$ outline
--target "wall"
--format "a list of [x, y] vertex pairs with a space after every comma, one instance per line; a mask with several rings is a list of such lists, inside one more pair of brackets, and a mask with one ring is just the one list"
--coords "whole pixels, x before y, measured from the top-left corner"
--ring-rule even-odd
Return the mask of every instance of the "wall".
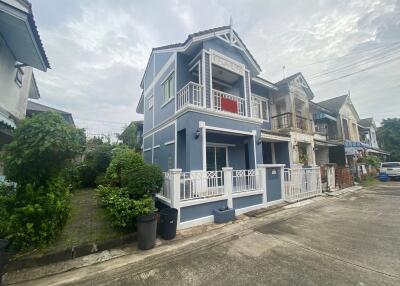
[[[148, 91], [144, 96], [144, 123], [143, 132], [145, 133], [157, 126], [166, 119], [173, 115], [175, 111], [175, 97], [165, 105], [163, 98], [164, 93], [162, 84], [169, 75], [174, 71], [173, 77], [174, 83], [176, 78], [175, 67], [175, 61], [172, 62], [163, 73], [159, 75], [158, 79], [151, 90]], [[160, 71], [168, 61], [169, 59], [175, 55], [171, 53], [164, 53], [160, 54], [154, 54], [150, 62], [148, 70], [145, 77], [144, 86], [144, 91], [146, 92], [151, 84], [156, 78]], [[153, 94], [153, 106], [150, 110], [148, 107], [148, 98]], [[174, 90], [173, 94], [176, 95], [176, 87], [174, 84]]]
[[[342, 119], [346, 119], [348, 124], [349, 130], [350, 140], [355, 141], [360, 141], [359, 136], [357, 124], [357, 117], [353, 110], [348, 102], [346, 102], [342, 107], [339, 112]], [[344, 130], [343, 133], [342, 137], [344, 138]], [[343, 128], [343, 124], [342, 126], [341, 130]]]
[[[199, 121], [204, 121], [207, 126], [219, 127], [220, 128], [231, 129], [248, 132], [255, 130], [257, 131], [256, 140], [258, 140], [260, 133], [260, 125], [253, 123], [246, 122], [204, 114], [196, 112], [188, 112], [177, 118], [177, 131], [185, 130], [185, 136], [186, 142], [185, 148], [186, 166], [187, 170], [203, 170], [202, 145], [202, 137], [195, 138], [196, 131], [199, 130]], [[258, 163], [262, 163], [262, 149], [261, 144], [256, 144], [256, 154]], [[252, 136], [249, 142], [250, 151], [249, 154], [250, 162], [254, 162], [253, 143]], [[182, 152], [182, 151], [178, 144], [178, 152]], [[230, 143], [228, 139], [226, 143]], [[252, 168], [254, 168], [254, 163]]]
[[227, 207], [227, 200], [220, 200], [222, 201], [218, 201], [201, 204], [196, 205], [187, 207], [184, 207], [180, 209], [180, 216], [181, 222], [185, 222], [196, 219], [213, 215], [213, 210]]
[[25, 117], [28, 94], [31, 83], [32, 71], [32, 67], [24, 67], [23, 70], [24, 71], [22, 87], [18, 86], [15, 81], [15, 78], [17, 70], [15, 67], [16, 62], [11, 52], [6, 45], [5, 41], [0, 36], [0, 88], [1, 86], [0, 95], [0, 112], [9, 113], [17, 119], [21, 119]]
[[267, 196], [267, 202], [271, 202], [281, 200], [282, 198], [281, 174], [282, 169], [283, 168], [268, 168], [270, 167], [266, 168]]
[[316, 163], [317, 165], [321, 165], [328, 164], [329, 162], [329, 147], [323, 146], [316, 146], [317, 150], [315, 151]]

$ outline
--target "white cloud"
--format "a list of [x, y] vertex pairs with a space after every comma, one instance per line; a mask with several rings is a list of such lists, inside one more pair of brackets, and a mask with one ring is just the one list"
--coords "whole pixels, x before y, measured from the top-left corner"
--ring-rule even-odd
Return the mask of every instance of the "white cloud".
[[[240, 0], [208, 1], [184, 1], [180, 0], [166, 1], [61, 1], [54, 5], [45, 0], [32, 0], [36, 19], [46, 50], [54, 69], [46, 73], [36, 73], [42, 96], [42, 101], [73, 112], [75, 118], [98, 120], [126, 123], [137, 117], [135, 108], [140, 95], [139, 84], [152, 47], [183, 41], [189, 33], [228, 24], [230, 16], [233, 16], [234, 26], [263, 69], [263, 76], [272, 81], [276, 81], [282, 78], [282, 65], [286, 66], [286, 74], [302, 71], [312, 85], [317, 101], [342, 94], [350, 89], [353, 101], [362, 114], [376, 113], [378, 109], [394, 113], [393, 107], [400, 104], [394, 95], [398, 93], [400, 88], [395, 86], [400, 75], [397, 62], [324, 85], [317, 85], [318, 81], [334, 78], [344, 73], [330, 74], [320, 79], [311, 77], [324, 71], [331, 71], [364, 55], [366, 49], [389, 46], [389, 42], [400, 39], [400, 6], [399, 0], [319, 1], [308, 0], [302, 1], [255, 1], [249, 2]], [[49, 15], [69, 10], [58, 18]], [[385, 113], [375, 115], [379, 120]]]

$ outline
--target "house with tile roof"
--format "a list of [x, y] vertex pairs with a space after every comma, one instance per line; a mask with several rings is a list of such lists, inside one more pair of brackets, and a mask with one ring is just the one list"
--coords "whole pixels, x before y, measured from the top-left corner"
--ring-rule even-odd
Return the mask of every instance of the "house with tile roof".
[[33, 71], [34, 68], [45, 72], [50, 66], [37, 29], [33, 15], [31, 4], [25, 0], [0, 0], [0, 84], [1, 88], [0, 95], [0, 148], [11, 140], [11, 134], [19, 120], [25, 117], [28, 98], [34, 99], [38, 99], [40, 96]]

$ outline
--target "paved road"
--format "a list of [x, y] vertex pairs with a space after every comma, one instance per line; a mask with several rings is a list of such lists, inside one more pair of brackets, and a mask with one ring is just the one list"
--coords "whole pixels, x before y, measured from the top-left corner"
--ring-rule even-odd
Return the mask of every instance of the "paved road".
[[[361, 285], [400, 285], [400, 183], [388, 183], [340, 197], [326, 199], [299, 209], [290, 215], [283, 215], [273, 223], [263, 224], [234, 236], [228, 241], [217, 243], [169, 258], [129, 265], [118, 271], [106, 271], [104, 264], [98, 264], [98, 268], [104, 268], [105, 272], [100, 272], [93, 277], [89, 272], [81, 277], [85, 282], [76, 285]], [[68, 283], [66, 272], [64, 279], [57, 276], [48, 281]]]

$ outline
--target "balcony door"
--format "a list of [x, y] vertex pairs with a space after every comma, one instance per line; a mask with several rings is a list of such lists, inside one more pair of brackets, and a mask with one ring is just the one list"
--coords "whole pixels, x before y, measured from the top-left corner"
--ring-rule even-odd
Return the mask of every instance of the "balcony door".
[[228, 158], [227, 153], [227, 147], [207, 146], [206, 151], [206, 161], [207, 171], [221, 171], [223, 167], [227, 167]]

